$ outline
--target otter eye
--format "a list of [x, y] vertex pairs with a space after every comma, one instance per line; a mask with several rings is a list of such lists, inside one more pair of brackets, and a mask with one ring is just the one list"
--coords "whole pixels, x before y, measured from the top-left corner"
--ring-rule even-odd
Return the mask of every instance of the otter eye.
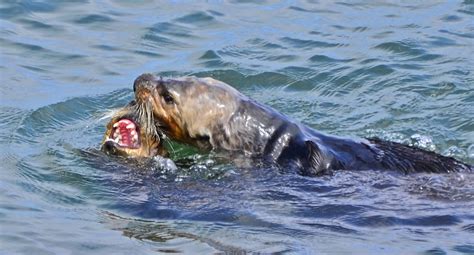
[[168, 104], [173, 104], [174, 102], [174, 100], [172, 96], [170, 95], [172, 94], [167, 93], [166, 92], [163, 96], [164, 101]]

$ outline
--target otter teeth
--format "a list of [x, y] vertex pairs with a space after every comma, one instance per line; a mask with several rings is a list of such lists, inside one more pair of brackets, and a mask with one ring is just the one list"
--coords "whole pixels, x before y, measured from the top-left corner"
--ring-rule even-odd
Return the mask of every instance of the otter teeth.
[[138, 147], [139, 145], [139, 138], [136, 125], [135, 123], [127, 119], [122, 119], [113, 124], [114, 130], [110, 140], [112, 140], [119, 145], [125, 147], [129, 148], [132, 147]]

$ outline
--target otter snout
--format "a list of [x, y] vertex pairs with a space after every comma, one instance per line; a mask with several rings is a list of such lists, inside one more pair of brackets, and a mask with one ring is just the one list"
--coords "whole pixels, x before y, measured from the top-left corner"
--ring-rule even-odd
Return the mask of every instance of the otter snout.
[[112, 141], [107, 141], [102, 145], [101, 150], [110, 155], [116, 155], [118, 151], [115, 145]]
[[154, 75], [147, 73], [145, 73], [136, 78], [134, 82], [133, 89], [135, 93], [138, 90], [142, 90], [144, 89], [149, 91], [153, 89], [156, 85], [156, 79]]

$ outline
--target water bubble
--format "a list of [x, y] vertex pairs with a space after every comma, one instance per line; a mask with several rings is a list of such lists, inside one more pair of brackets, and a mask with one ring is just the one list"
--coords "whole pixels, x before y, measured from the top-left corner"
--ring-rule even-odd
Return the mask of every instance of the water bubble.
[[462, 149], [456, 146], [450, 146], [448, 149], [443, 152], [443, 153], [445, 156], [461, 158], [465, 158], [467, 156], [465, 151]]
[[208, 170], [208, 167], [206, 165], [200, 164], [194, 164], [196, 165], [192, 165], [189, 170], [191, 172], [197, 173], [204, 172]]
[[162, 157], [158, 155], [153, 158], [157, 168], [162, 170], [166, 172], [175, 173], [177, 169], [178, 169], [176, 165], [171, 159]]
[[432, 140], [432, 138], [428, 136], [419, 134], [415, 134], [410, 137], [410, 144], [417, 147], [425, 149], [431, 151], [435, 151], [436, 147]]
[[208, 159], [204, 161], [204, 165], [208, 166], [206, 167], [211, 167], [215, 165], [216, 164], [215, 160], [211, 159]]
[[394, 132], [390, 132], [382, 130], [371, 129], [367, 129], [365, 132], [367, 133], [366, 137], [377, 137], [383, 140], [406, 144], [411, 144], [409, 138], [405, 135], [401, 133]]
[[468, 155], [469, 158], [473, 159], [474, 157], [474, 144], [472, 144], [468, 147], [467, 151]]

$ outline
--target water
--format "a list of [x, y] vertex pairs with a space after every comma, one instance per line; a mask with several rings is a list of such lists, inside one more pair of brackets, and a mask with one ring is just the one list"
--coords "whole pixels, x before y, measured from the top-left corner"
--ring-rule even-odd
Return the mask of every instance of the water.
[[200, 155], [188, 148], [174, 144], [179, 171], [170, 172], [151, 161], [141, 162], [107, 157], [98, 150], [108, 111], [125, 104], [133, 97], [132, 82], [140, 73], [149, 72], [165, 76], [197, 75], [214, 77], [232, 85], [245, 94], [321, 131], [344, 136], [375, 136], [418, 146], [474, 164], [474, 46], [474, 1], [432, 1], [388, 3], [384, 1], [308, 2], [285, 1], [265, 4], [249, 1], [195, 3], [191, 2], [113, 1], [3, 1], [0, 5], [0, 97], [0, 142], [1, 146], [0, 211], [0, 254], [115, 254], [249, 252], [304, 254], [474, 254], [474, 174], [415, 174], [406, 176], [393, 172], [363, 171], [340, 171], [331, 176], [309, 178], [258, 167], [243, 169], [224, 163], [212, 155]]

